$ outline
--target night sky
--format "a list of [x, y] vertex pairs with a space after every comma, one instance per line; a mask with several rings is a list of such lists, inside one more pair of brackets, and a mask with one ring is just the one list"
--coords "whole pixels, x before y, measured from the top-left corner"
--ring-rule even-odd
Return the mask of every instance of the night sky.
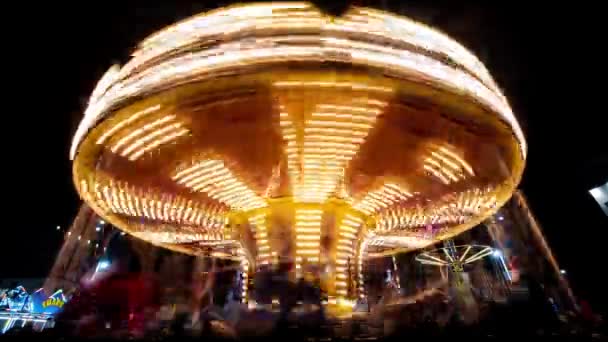
[[[528, 162], [522, 186], [562, 267], [567, 270], [577, 296], [591, 300], [593, 306], [607, 310], [607, 297], [603, 291], [607, 256], [608, 220], [588, 192], [590, 188], [608, 181], [608, 131], [605, 86], [605, 57], [596, 46], [606, 39], [599, 36], [602, 22], [591, 17], [599, 12], [588, 7], [534, 8], [509, 1], [501, 1], [494, 7], [452, 2], [432, 7], [424, 1], [374, 1], [375, 6], [396, 9], [401, 6], [401, 13], [441, 29], [478, 54], [505, 92], [521, 122], [529, 144]], [[3, 133], [5, 203], [0, 251], [3, 260], [0, 277], [45, 277], [61, 244], [64, 236], [54, 228], [59, 224], [64, 230], [68, 227], [79, 206], [79, 201], [73, 188], [68, 153], [71, 138], [81, 117], [86, 101], [96, 82], [112, 63], [125, 61], [137, 42], [152, 32], [178, 20], [228, 2], [198, 1], [103, 1], [89, 0], [68, 5], [63, 2], [23, 3], [31, 8], [4, 10], [5, 20], [18, 20], [5, 29], [3, 56], [4, 60]]]

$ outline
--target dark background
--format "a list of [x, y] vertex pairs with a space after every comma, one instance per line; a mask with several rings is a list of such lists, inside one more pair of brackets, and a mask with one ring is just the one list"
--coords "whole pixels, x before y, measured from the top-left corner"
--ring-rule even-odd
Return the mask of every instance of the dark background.
[[[562, 268], [566, 269], [577, 296], [590, 300], [593, 307], [606, 312], [605, 277], [607, 254], [608, 220], [588, 192], [590, 188], [608, 181], [608, 138], [605, 85], [605, 58], [602, 33], [605, 20], [599, 17], [603, 11], [584, 3], [565, 2], [561, 5], [531, 7], [527, 2], [497, 1], [493, 6], [454, 1], [429, 4], [425, 1], [358, 1], [364, 4], [395, 10], [443, 30], [477, 54], [486, 65], [504, 91], [521, 123], [529, 143], [528, 161], [522, 185], [554, 251]], [[3, 10], [6, 28], [3, 35], [3, 85], [2, 107], [4, 190], [0, 242], [0, 278], [45, 277], [63, 240], [63, 233], [56, 230], [57, 224], [66, 229], [76, 213], [79, 203], [71, 182], [71, 166], [68, 155], [71, 139], [90, 93], [96, 82], [112, 63], [125, 61], [137, 42], [156, 30], [185, 17], [230, 2], [204, 1], [105, 1], [89, 0], [69, 4], [62, 2], [23, 3]], [[335, 6], [345, 2], [327, 0]]]

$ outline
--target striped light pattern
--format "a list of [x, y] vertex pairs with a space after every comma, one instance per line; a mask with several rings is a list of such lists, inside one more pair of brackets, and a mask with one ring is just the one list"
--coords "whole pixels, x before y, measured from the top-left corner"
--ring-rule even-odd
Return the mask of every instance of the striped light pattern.
[[386, 236], [380, 235], [376, 235], [367, 242], [368, 247], [369, 246], [391, 248], [395, 248], [402, 247], [415, 249], [427, 247], [429, 245], [435, 242], [431, 237], [427, 236], [404, 236], [390, 235]]
[[[319, 17], [319, 11], [310, 4], [293, 2], [294, 3], [270, 3], [258, 5], [237, 6], [195, 17], [172, 26], [149, 37], [140, 44], [140, 49], [134, 55], [134, 57], [121, 72], [128, 73], [168, 50], [176, 49], [184, 45], [188, 45], [207, 36], [219, 34], [232, 34], [254, 25], [261, 29], [276, 28], [297, 25], [303, 29], [325, 24], [323, 19]], [[402, 41], [430, 51], [442, 53], [459, 62], [478, 75], [486, 83], [493, 88], [497, 88], [483, 64], [470, 52], [461, 45], [436, 30], [404, 17], [399, 17], [380, 11], [364, 8], [356, 8], [345, 13], [345, 18], [338, 18], [327, 23], [329, 30], [356, 33], [365, 32], [372, 36], [386, 36], [397, 41]]]
[[130, 125], [131, 124], [148, 115], [157, 111], [161, 108], [160, 104], [148, 107], [131, 115], [127, 118], [113, 126], [101, 135], [96, 142], [99, 145], [104, 144], [107, 139]]
[[266, 207], [266, 202], [254, 192], [243, 182], [236, 177], [224, 164], [222, 160], [209, 159], [201, 161], [193, 165], [176, 172], [172, 177], [177, 183], [190, 189], [196, 192], [202, 192], [206, 194], [210, 197], [227, 205], [236, 210], [249, 210], [259, 208]]
[[300, 155], [297, 140], [296, 128], [293, 121], [283, 105], [279, 104], [279, 122], [282, 136], [286, 145], [285, 149], [287, 160], [287, 169], [289, 177], [292, 181], [292, 184], [297, 184], [300, 180], [299, 157]]
[[422, 264], [436, 266], [449, 266], [455, 263], [458, 263], [462, 265], [472, 263], [492, 254], [496, 250], [493, 248], [488, 246], [472, 245], [463, 245], [459, 246], [455, 246], [454, 248], [456, 252], [453, 257], [447, 248], [441, 248], [434, 250], [420, 253], [416, 256], [416, 260]]
[[[480, 61], [462, 46], [439, 32], [408, 19], [365, 8], [354, 8], [341, 18], [326, 17], [309, 3], [249, 5], [222, 10], [206, 15], [196, 16], [160, 32], [145, 40], [129, 62], [119, 70], [114, 66], [97, 86], [74, 137], [70, 153], [71, 159], [75, 156], [77, 147], [90, 128], [112, 108], [121, 102], [141, 95], [152, 89], [159, 89], [186, 77], [204, 78], [214, 76], [216, 71], [243, 65], [258, 65], [295, 61], [332, 61], [377, 68], [398, 75], [417, 75], [476, 99], [493, 110], [510, 125], [518, 139], [524, 158], [527, 150], [523, 134], [506, 100]], [[276, 36], [252, 40], [244, 37], [254, 36], [258, 32], [276, 32]], [[221, 43], [211, 47], [198, 43], [202, 41], [216, 40], [219, 35]], [[448, 56], [437, 60], [436, 55]], [[196, 50], [197, 45], [206, 47]]]
[[470, 164], [455, 152], [453, 148], [442, 146], [437, 146], [432, 148], [428, 156], [424, 161], [423, 167], [425, 171], [437, 178], [443, 183], [447, 185], [458, 182], [475, 175], [474, 171]]
[[152, 152], [158, 148], [162, 146], [173, 142], [179, 138], [189, 135], [189, 130], [185, 128], [181, 128], [179, 124], [174, 124], [169, 127], [162, 129], [151, 134], [147, 138], [145, 143], [131, 154], [128, 159], [132, 161], [137, 160], [143, 156], [144, 154]]
[[156, 110], [154, 106], [137, 113], [112, 128], [99, 138], [97, 143], [103, 142], [107, 137], [108, 132], [116, 131], [117, 133], [121, 131], [126, 133], [109, 145], [110, 149], [113, 153], [117, 153], [133, 161], [138, 159], [146, 153], [151, 151], [178, 138], [189, 134], [189, 130], [183, 126], [181, 122], [177, 121], [176, 116], [172, 115], [167, 115], [148, 122], [135, 129], [129, 130], [121, 127], [127, 127], [130, 121], [136, 121], [138, 118]]
[[196, 242], [227, 242], [226, 237], [219, 229], [218, 231], [205, 234], [201, 233], [173, 232], [154, 232], [150, 231], [132, 232], [132, 235], [141, 239], [155, 243], [169, 243], [176, 244]]
[[389, 87], [372, 85], [357, 82], [335, 81], [330, 82], [328, 81], [278, 81], [273, 83], [274, 87], [281, 89], [294, 89], [299, 90], [304, 89], [308, 89], [308, 90], [317, 88], [324, 89], [330, 89], [360, 91], [374, 93], [389, 94], [393, 93], [393, 89]]
[[460, 192], [456, 195], [450, 197], [438, 202], [438, 204], [426, 209], [395, 208], [382, 213], [382, 214], [377, 220], [377, 229], [380, 231], [389, 231], [395, 229], [400, 229], [425, 226], [429, 225], [456, 224], [463, 223], [472, 217], [480, 214], [495, 207], [497, 202], [492, 188], [480, 189], [475, 188]]
[[264, 213], [260, 213], [250, 217], [248, 219], [251, 226], [251, 229], [255, 236], [256, 241], [257, 245], [257, 262], [260, 264], [267, 264], [271, 262], [271, 256], [272, 256], [266, 222], [268, 216]]
[[[377, 121], [387, 110], [388, 103], [410, 96], [423, 97], [441, 107], [462, 98], [462, 110], [471, 110], [471, 119], [478, 113], [488, 114], [488, 126], [496, 126], [498, 121], [512, 131], [515, 139], [499, 143], [509, 149], [516, 145], [520, 150], [512, 169], [518, 172], [527, 152], [525, 139], [508, 103], [481, 62], [466, 49], [444, 35], [409, 19], [370, 9], [353, 7], [340, 17], [328, 16], [309, 3], [290, 2], [229, 7], [188, 19], [146, 38], [124, 67], [114, 66], [97, 83], [71, 145], [70, 156], [74, 160], [78, 188], [86, 202], [94, 203], [94, 209], [113, 214], [110, 219], [129, 232], [145, 240], [163, 244], [230, 241], [240, 246], [237, 250], [244, 279], [241, 298], [247, 299], [247, 280], [253, 264], [270, 264], [279, 251], [269, 234], [286, 228], [270, 226], [273, 210], [293, 209], [293, 241], [297, 277], [302, 277], [303, 263], [326, 261], [336, 271], [328, 273], [331, 304], [348, 303], [350, 271], [357, 269], [358, 296], [364, 296], [363, 260], [378, 249], [401, 247], [421, 248], [433, 242], [433, 237], [417, 236], [423, 226], [434, 235], [434, 227], [459, 226], [493, 208], [512, 183], [501, 191], [474, 189], [476, 172], [465, 158], [470, 152], [448, 144], [426, 143], [427, 135], [418, 135], [405, 152], [414, 154], [417, 175], [395, 174], [392, 182], [378, 182], [378, 178], [398, 170], [383, 170], [380, 162], [366, 174], [352, 169], [351, 163], [372, 133], [384, 139]], [[212, 88], [219, 74], [218, 92], [254, 79], [277, 107], [286, 163], [275, 163], [270, 177], [261, 170], [245, 175], [246, 168], [255, 168], [256, 158], [229, 158], [219, 155], [191, 158], [188, 151], [239, 151], [237, 141], [233, 148], [208, 146], [213, 138], [197, 139], [199, 118], [176, 110], [188, 96], [196, 97]], [[131, 165], [144, 171], [139, 189], [121, 180], [131, 163], [183, 141], [192, 134], [187, 149], [176, 147], [148, 165]], [[245, 251], [241, 244], [223, 235], [222, 227], [247, 221], [255, 239], [255, 249]], [[169, 175], [174, 184], [158, 181], [165, 190], [144, 190], [146, 181], [165, 166], [187, 161]], [[335, 213], [337, 219], [330, 232], [332, 245], [327, 255], [320, 247], [324, 214]], [[118, 159], [118, 169], [109, 170], [91, 162], [102, 147], [112, 152], [107, 164]], [[465, 251], [462, 260], [471, 263], [487, 254]], [[256, 121], [274, 140], [276, 127], [267, 127], [267, 120]], [[114, 181], [101, 182], [97, 174], [113, 171]], [[419, 179], [422, 172], [434, 182], [407, 183]], [[212, 252], [211, 256], [234, 257], [222, 250]], [[378, 184], [363, 194], [360, 184]], [[179, 93], [179, 100], [167, 95], [168, 91]], [[256, 188], [248, 179], [266, 183]], [[92, 137], [77, 149], [90, 130]], [[281, 186], [289, 179], [290, 194]], [[320, 62], [330, 68], [313, 70]], [[299, 68], [296, 72], [286, 71], [292, 64]], [[447, 115], [457, 117], [461, 111], [450, 111]], [[349, 99], [333, 95], [348, 93]], [[442, 263], [430, 257], [429, 262]], [[226, 91], [222, 97], [234, 95]]]
[[301, 266], [303, 260], [314, 262], [319, 262], [321, 231], [321, 224], [323, 211], [319, 209], [296, 209], [295, 214], [296, 259], [296, 272], [299, 277], [302, 271]]
[[[296, 202], [324, 203], [331, 195], [338, 193], [344, 169], [352, 158], [357, 154], [361, 145], [374, 125], [377, 116], [381, 113], [386, 103], [381, 101], [361, 97], [352, 99], [348, 104], [340, 103], [319, 103], [304, 124], [303, 132], [298, 132], [289, 116], [283, 109], [280, 114], [280, 122], [284, 139], [287, 143], [286, 150], [289, 173], [292, 181], [293, 195]], [[303, 133], [303, 138], [298, 139], [298, 133]]]
[[354, 263], [357, 250], [356, 249], [359, 232], [363, 224], [363, 220], [356, 216], [349, 214], [345, 214], [340, 223], [337, 235], [336, 258], [336, 267], [335, 271], [336, 277], [336, 293], [343, 296], [347, 295], [348, 283], [343, 280], [347, 278], [348, 268], [352, 266], [347, 262], [351, 259], [351, 263]]
[[389, 183], [383, 185], [378, 189], [367, 193], [362, 200], [354, 203], [353, 208], [362, 212], [368, 215], [380, 212], [384, 209], [387, 209], [404, 201], [413, 196], [412, 194], [396, 184]]
[[119, 215], [123, 215], [136, 218], [143, 218], [152, 221], [211, 228], [222, 228], [224, 220], [220, 207], [207, 207], [196, 201], [179, 196], [168, 197], [159, 193], [138, 189], [125, 182], [116, 182], [104, 185], [97, 183], [93, 185], [95, 202], [103, 209]]

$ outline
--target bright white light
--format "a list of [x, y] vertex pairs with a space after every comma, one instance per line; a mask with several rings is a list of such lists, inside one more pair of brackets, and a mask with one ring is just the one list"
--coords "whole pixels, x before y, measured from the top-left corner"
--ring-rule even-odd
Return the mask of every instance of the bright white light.
[[103, 261], [99, 261], [97, 267], [97, 271], [102, 271], [110, 267], [110, 262], [105, 260], [101, 260]]
[[57, 226], [56, 229], [59, 230], [61, 229], [60, 226]]
[[[134, 58], [121, 68], [113, 66], [97, 85], [91, 97], [83, 120], [74, 137], [70, 153], [73, 160], [81, 140], [103, 115], [106, 111], [125, 99], [137, 96], [149, 89], [161, 87], [187, 75], [202, 74], [214, 75], [214, 70], [222, 70], [227, 66], [275, 62], [279, 60], [312, 60], [343, 59], [342, 55], [348, 55], [348, 63], [379, 67], [395, 72], [423, 74], [437, 82], [453, 87], [472, 96], [489, 105], [511, 124], [521, 144], [522, 155], [526, 155], [526, 145], [520, 128], [507, 102], [481, 62], [457, 42], [425, 26], [408, 19], [366, 9], [353, 9], [350, 14], [341, 18], [332, 18], [304, 5], [305, 11], [290, 7], [278, 13], [271, 10], [273, 5], [243, 6], [237, 12], [229, 9], [194, 17], [157, 33], [145, 40], [133, 54]], [[161, 56], [219, 35], [240, 37], [243, 32], [257, 32], [261, 30], [300, 32], [316, 31], [320, 33], [305, 38], [306, 45], [302, 45], [302, 36], [286, 38], [299, 44], [295, 46], [285, 46], [280, 43], [287, 39], [283, 36], [256, 39], [253, 43], [233, 38], [212, 48], [207, 48], [157, 63], [150, 62]], [[446, 56], [464, 67], [468, 73], [436, 59], [402, 47], [387, 47], [382, 44], [362, 42], [371, 32], [381, 40], [397, 41]], [[342, 38], [346, 33], [349, 39]]]
[[501, 256], [502, 256], [502, 254], [500, 250], [497, 249], [492, 252], [492, 256], [497, 258]]
[[97, 231], [95, 232], [99, 232], [101, 229], [101, 228], [97, 226], [95, 230]]
[[503, 216], [499, 216], [498, 219], [499, 221], [503, 221], [504, 219], [504, 217]]
[[566, 274], [566, 270], [562, 269], [561, 268], [560, 273], [563, 274], [561, 275]]
[[594, 198], [598, 203], [606, 215], [608, 215], [608, 181], [607, 183], [603, 185], [593, 189], [589, 190], [589, 192]]
[[100, 220], [99, 223], [99, 224], [104, 225], [105, 223], [105, 221], [104, 220]]

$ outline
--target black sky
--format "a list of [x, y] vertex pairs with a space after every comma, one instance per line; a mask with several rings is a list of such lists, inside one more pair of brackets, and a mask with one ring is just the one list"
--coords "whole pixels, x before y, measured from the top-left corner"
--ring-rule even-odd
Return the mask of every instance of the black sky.
[[[607, 308], [602, 281], [606, 262], [605, 248], [608, 235], [608, 221], [586, 190], [608, 180], [608, 133], [605, 86], [605, 57], [597, 45], [606, 41], [601, 36], [603, 21], [596, 18], [601, 12], [582, 3], [533, 8], [525, 2], [500, 1], [492, 6], [458, 2], [428, 4], [424, 1], [374, 1], [375, 7], [400, 8], [402, 13], [437, 27], [454, 37], [479, 55], [504, 90], [521, 122], [529, 143], [528, 161], [522, 186], [563, 268], [567, 269], [577, 295], [593, 300], [600, 307]], [[106, 1], [90, 0], [70, 4], [59, 2], [36, 4], [23, 2], [24, 8], [4, 10], [5, 22], [16, 20], [5, 31], [3, 55], [4, 65], [3, 127], [5, 204], [0, 251], [3, 260], [0, 277], [40, 277], [46, 274], [62, 242], [62, 235], [54, 229], [58, 225], [67, 228], [79, 205], [71, 180], [71, 166], [68, 157], [69, 145], [87, 98], [99, 77], [113, 62], [124, 62], [137, 42], [154, 31], [185, 17], [230, 1]]]

